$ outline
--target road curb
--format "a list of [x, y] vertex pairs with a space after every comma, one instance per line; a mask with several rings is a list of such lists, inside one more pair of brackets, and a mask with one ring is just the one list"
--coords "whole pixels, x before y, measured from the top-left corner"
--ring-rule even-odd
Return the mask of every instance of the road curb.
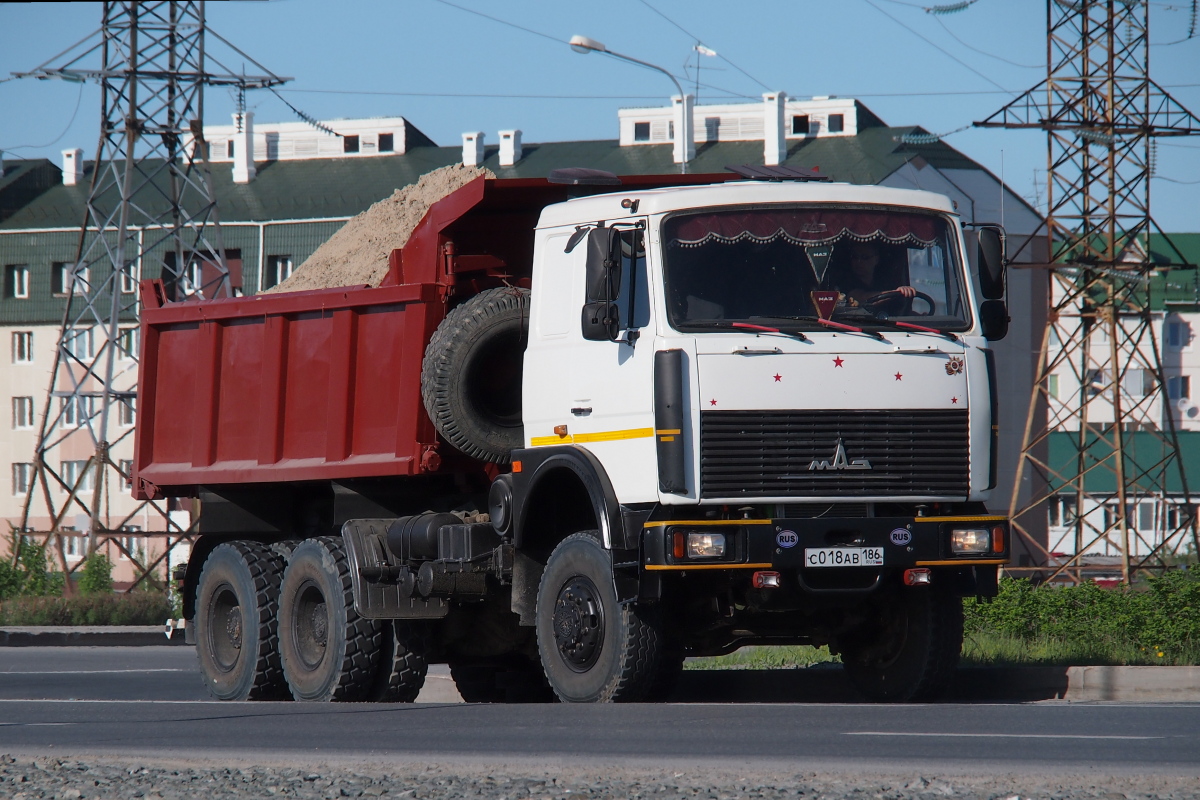
[[[1079, 666], [1067, 667], [1037, 666], [1032, 667], [962, 667], [957, 672], [942, 702], [1019, 702], [1052, 700], [1085, 701], [1200, 702], [1200, 666]], [[840, 668], [819, 667], [804, 669], [751, 670], [686, 670], [670, 700], [677, 702], [778, 702], [823, 703], [862, 702]]]
[[13, 626], [0, 628], [0, 646], [25, 647], [69, 646], [151, 646], [184, 645], [182, 628], [173, 629], [169, 639], [166, 626]]

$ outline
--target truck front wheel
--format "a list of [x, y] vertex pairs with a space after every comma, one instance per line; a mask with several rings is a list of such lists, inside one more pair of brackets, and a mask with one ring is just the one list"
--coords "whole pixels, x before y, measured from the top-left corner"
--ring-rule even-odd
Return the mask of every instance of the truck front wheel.
[[936, 699], [947, 689], [957, 667], [963, 641], [963, 615], [961, 599], [935, 587], [904, 590], [875, 608], [873, 621], [842, 640], [841, 646], [844, 669], [852, 684], [869, 699], [878, 702], [922, 702]]
[[368, 699], [376, 685], [383, 634], [382, 627], [377, 621], [360, 617], [354, 608], [349, 567], [341, 537], [318, 537], [301, 542], [291, 554], [280, 591], [280, 647], [283, 671], [294, 699], [308, 701], [352, 701]]
[[277, 617], [280, 582], [284, 567], [284, 560], [269, 548], [256, 542], [236, 541], [218, 545], [205, 561], [198, 583], [196, 603], [197, 651], [203, 682], [213, 696], [222, 700], [253, 700], [286, 698], [286, 690], [278, 650]]
[[552, 552], [542, 577], [537, 598], [536, 627], [539, 651], [546, 677], [558, 698], [565, 702], [635, 702], [646, 699], [659, 672], [663, 646], [662, 632], [649, 611], [634, 604], [619, 604], [614, 588], [610, 554], [604, 550], [594, 530], [569, 535]]

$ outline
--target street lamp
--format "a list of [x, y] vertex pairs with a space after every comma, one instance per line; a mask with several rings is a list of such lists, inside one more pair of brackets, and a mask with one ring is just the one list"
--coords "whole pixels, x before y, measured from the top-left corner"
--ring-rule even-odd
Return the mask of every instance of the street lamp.
[[[572, 49], [576, 52], [586, 54], [593, 51], [601, 53], [645, 67], [659, 72], [671, 79], [679, 94], [683, 108], [683, 113], [687, 112], [686, 97], [679, 82], [672, 73], [661, 67], [638, 59], [609, 50], [603, 43], [581, 35], [573, 35], [569, 42]], [[681, 148], [681, 172], [687, 174], [687, 142], [683, 140]], [[689, 127], [685, 121], [676, 132], [677, 136], [684, 137]]]

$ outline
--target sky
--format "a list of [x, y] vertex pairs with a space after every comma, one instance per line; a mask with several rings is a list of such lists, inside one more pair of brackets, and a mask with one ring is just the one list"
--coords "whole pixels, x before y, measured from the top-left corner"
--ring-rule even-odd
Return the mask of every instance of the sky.
[[[762, 93], [779, 89], [799, 98], [826, 95], [857, 98], [890, 125], [920, 125], [986, 167], [1044, 211], [1047, 147], [1045, 133], [970, 128], [1046, 77], [1046, 3], [1042, 0], [945, 1], [938, 8], [967, 5], [953, 13], [928, 13], [931, 3], [908, 0], [611, 0], [597, 3], [575, 0], [275, 0], [207, 3], [208, 27], [275, 74], [292, 78], [276, 95], [261, 90], [248, 93], [247, 103], [259, 122], [295, 121], [295, 109], [320, 120], [401, 115], [441, 145], [459, 145], [463, 131], [482, 131], [493, 145], [499, 130], [521, 128], [525, 143], [616, 138], [618, 108], [666, 105], [675, 88], [666, 76], [604, 55], [575, 53], [565, 44], [573, 34], [584, 34], [617, 52], [662, 66], [694, 92], [699, 58], [699, 102], [761, 102]], [[60, 158], [61, 149], [80, 147], [86, 160], [95, 156], [101, 96], [97, 85], [8, 78], [46, 63], [100, 27], [101, 4], [0, 3], [0, 149], [7, 158]], [[1151, 77], [1185, 107], [1200, 117], [1200, 25], [1193, 0], [1151, 0]], [[1200, 233], [1200, 136], [1160, 139], [1151, 193], [1152, 215], [1163, 231]], [[237, 98], [226, 88], [211, 88], [205, 95], [205, 123], [229, 124]], [[255, 74], [259, 69], [210, 36], [208, 52], [230, 70]], [[697, 42], [718, 55], [697, 56]]]

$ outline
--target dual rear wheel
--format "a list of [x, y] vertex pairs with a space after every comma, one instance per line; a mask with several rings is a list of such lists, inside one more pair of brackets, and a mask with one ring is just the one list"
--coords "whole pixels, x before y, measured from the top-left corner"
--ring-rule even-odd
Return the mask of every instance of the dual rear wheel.
[[203, 681], [212, 695], [223, 700], [268, 700], [413, 702], [423, 685], [427, 670], [428, 628], [420, 623], [369, 620], [358, 615], [353, 606], [349, 568], [340, 537], [320, 537], [299, 542], [287, 558], [264, 544], [241, 541], [219, 545], [206, 561], [199, 580], [196, 611], [197, 649]]

